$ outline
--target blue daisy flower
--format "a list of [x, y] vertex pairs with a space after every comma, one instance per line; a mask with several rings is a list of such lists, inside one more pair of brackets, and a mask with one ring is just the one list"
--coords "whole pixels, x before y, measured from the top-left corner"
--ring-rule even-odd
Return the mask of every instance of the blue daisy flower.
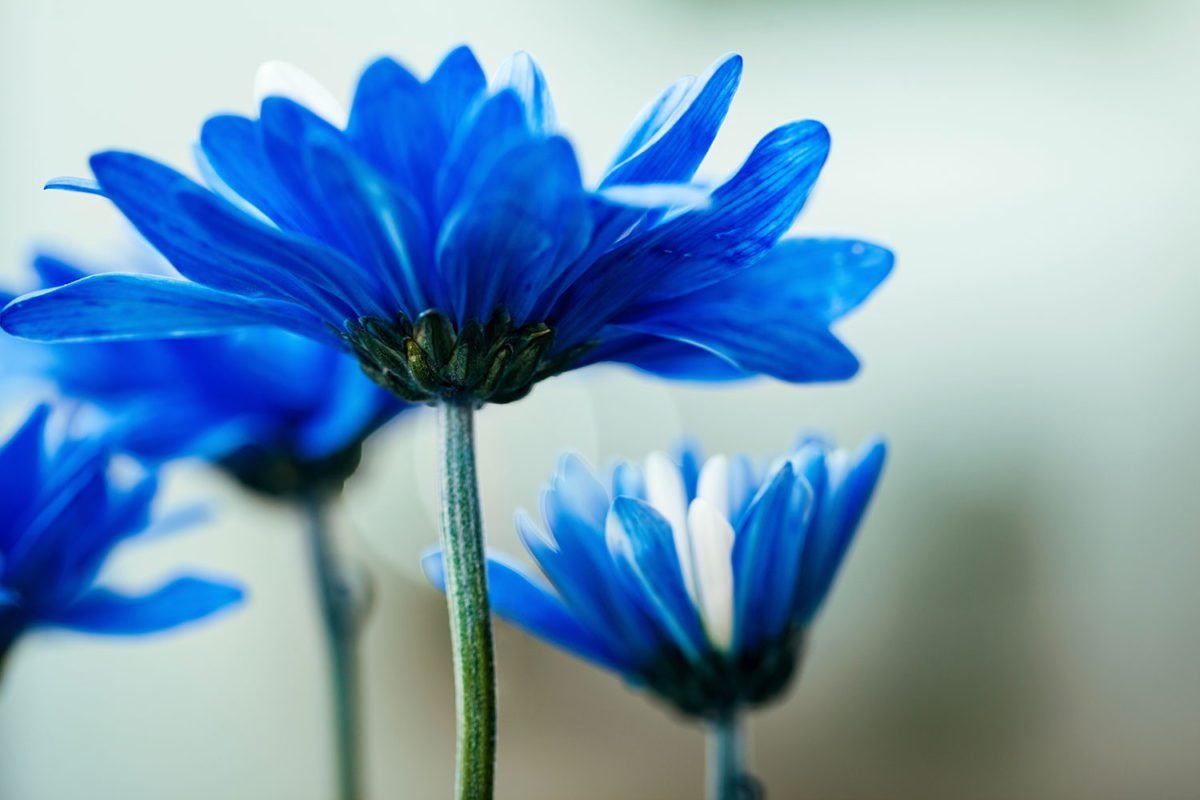
[[[358, 465], [363, 441], [380, 426], [411, 406], [369, 381], [354, 358], [340, 350], [277, 328], [251, 327], [224, 334], [190, 338], [41, 345], [42, 359], [26, 358], [27, 367], [47, 376], [69, 397], [84, 400], [101, 411], [109, 438], [139, 460], [156, 464], [183, 457], [197, 457], [217, 463], [250, 488], [275, 495], [290, 496], [337, 490]], [[83, 280], [91, 273], [68, 261], [42, 253], [33, 263], [44, 288]], [[167, 267], [133, 256], [143, 274], [162, 275]]]
[[241, 601], [243, 590], [231, 584], [192, 576], [178, 577], [145, 594], [130, 595], [97, 584], [97, 574], [113, 549], [123, 542], [147, 530], [150, 507], [158, 485], [152, 474], [121, 483], [111, 468], [109, 447], [97, 438], [67, 439], [51, 445], [45, 434], [49, 408], [42, 405], [0, 447], [0, 473], [6, 477], [0, 489], [0, 661], [19, 637], [34, 627], [59, 627], [90, 633], [135, 635], [165, 630], [212, 615]]
[[[745, 457], [714, 456], [703, 462], [695, 449], [686, 449], [677, 463], [661, 452], [649, 455], [641, 469], [623, 462], [614, 469], [609, 490], [577, 456], [566, 456], [541, 500], [544, 531], [523, 512], [516, 517], [519, 534], [546, 580], [504, 555], [490, 554], [488, 575], [494, 612], [528, 631], [585, 659], [623, 675], [631, 684], [646, 688], [686, 715], [719, 722], [778, 696], [787, 685], [799, 659], [806, 632], [827, 595], [880, 476], [886, 452], [882, 442], [872, 440], [852, 454], [809, 439], [761, 473]], [[433, 550], [423, 562], [431, 582], [445, 587], [442, 552]]]
[[864, 299], [890, 271], [893, 256], [883, 247], [852, 239], [782, 238], [802, 209], [829, 151], [829, 134], [818, 121], [789, 122], [765, 135], [734, 175], [711, 189], [691, 182], [725, 116], [741, 76], [741, 57], [726, 56], [701, 77], [676, 81], [645, 108], [597, 183], [584, 183], [572, 144], [560, 132], [545, 76], [527, 53], [513, 55], [490, 84], [471, 50], [460, 46], [424, 82], [388, 57], [374, 62], [361, 74], [349, 112], [304, 74], [276, 63], [261, 71], [257, 118], [221, 114], [204, 123], [197, 150], [201, 184], [146, 156], [110, 150], [91, 157], [94, 179], [62, 179], [50, 185], [105, 195], [177, 269], [181, 276], [97, 275], [17, 300], [4, 311], [2, 325], [16, 335], [45, 340], [120, 339], [206, 334], [270, 324], [353, 352], [373, 379], [410, 402], [505, 402], [520, 398], [542, 378], [599, 361], [622, 362], [671, 379], [727, 380], [762, 374], [793, 382], [840, 380], [855, 374], [859, 362], [829, 328]]

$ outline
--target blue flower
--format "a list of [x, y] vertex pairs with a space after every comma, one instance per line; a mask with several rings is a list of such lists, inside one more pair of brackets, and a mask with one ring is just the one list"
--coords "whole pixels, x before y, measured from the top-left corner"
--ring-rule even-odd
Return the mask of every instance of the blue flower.
[[[44, 345], [47, 357], [39, 367], [70, 397], [85, 400], [102, 411], [109, 439], [140, 460], [153, 464], [184, 457], [197, 457], [219, 463], [250, 488], [281, 496], [337, 488], [357, 467], [363, 441], [373, 431], [409, 406], [374, 384], [362, 374], [357, 361], [340, 350], [279, 329], [256, 327], [207, 337]], [[88, 274], [71, 263], [42, 254], [33, 263], [45, 288], [83, 279]]]
[[97, 574], [116, 545], [146, 530], [157, 483], [152, 475], [121, 484], [111, 473], [109, 448], [99, 439], [69, 439], [48, 447], [45, 432], [49, 409], [42, 405], [0, 448], [0, 473], [5, 477], [0, 489], [0, 660], [20, 635], [37, 627], [58, 627], [100, 634], [143, 634], [169, 629], [210, 615], [241, 601], [242, 591], [237, 586], [190, 576], [177, 578], [143, 595], [129, 595], [96, 584]]
[[519, 398], [542, 378], [599, 361], [623, 362], [658, 375], [693, 380], [730, 380], [763, 373], [790, 382], [841, 380], [856, 373], [858, 361], [829, 328], [862, 301], [889, 273], [893, 256], [881, 247], [853, 239], [780, 238], [793, 225], [826, 159], [830, 136], [818, 121], [792, 122], [767, 133], [734, 176], [710, 189], [691, 182], [724, 119], [741, 75], [740, 56], [722, 58], [705, 76], [676, 81], [644, 109], [598, 182], [585, 185], [572, 147], [559, 131], [546, 80], [530, 55], [517, 53], [490, 84], [469, 48], [453, 49], [425, 82], [388, 57], [374, 62], [361, 74], [349, 113], [305, 75], [276, 64], [261, 72], [259, 117], [217, 115], [204, 123], [197, 152], [203, 185], [154, 160], [130, 152], [100, 152], [90, 162], [95, 179], [62, 179], [50, 185], [105, 195], [184, 276], [99, 275], [17, 300], [2, 315], [5, 330], [44, 340], [137, 338], [206, 334], [257, 324], [272, 325], [354, 352], [373, 379], [411, 402], [506, 402]]
[[[566, 456], [541, 499], [544, 532], [524, 513], [517, 516], [518, 533], [549, 583], [505, 555], [490, 555], [488, 575], [494, 612], [534, 634], [643, 686], [686, 714], [713, 720], [728, 719], [742, 708], [770, 701], [786, 687], [799, 658], [806, 632], [829, 591], [882, 471], [886, 447], [880, 441], [869, 442], [853, 455], [812, 439], [760, 474], [746, 458], [712, 457], [702, 463], [697, 452], [686, 448], [678, 464], [662, 453], [649, 455], [642, 470], [623, 462], [613, 472], [610, 492], [578, 457]], [[427, 576], [441, 589], [445, 582], [442, 554], [434, 550], [423, 560]]]

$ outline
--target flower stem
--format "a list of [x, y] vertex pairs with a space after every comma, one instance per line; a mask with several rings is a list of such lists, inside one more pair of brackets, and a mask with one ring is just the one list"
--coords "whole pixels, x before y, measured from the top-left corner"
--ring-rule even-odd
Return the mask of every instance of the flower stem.
[[737, 718], [729, 718], [711, 723], [707, 736], [707, 759], [708, 763], [707, 800], [753, 800], [764, 796], [759, 783], [745, 771], [745, 744], [742, 729]]
[[340, 561], [332, 539], [327, 497], [310, 495], [304, 498], [304, 510], [308, 520], [307, 532], [312, 573], [324, 628], [334, 706], [338, 800], [359, 800], [362, 796], [361, 758], [359, 742], [360, 703], [359, 682], [358, 634], [364, 610], [348, 580], [346, 571]]
[[441, 541], [444, 554], [456, 692], [457, 728], [456, 794], [460, 800], [484, 800], [492, 797], [496, 732], [495, 672], [483, 536], [474, 453], [472, 406], [464, 403], [442, 402], [439, 407], [439, 426], [441, 437]]

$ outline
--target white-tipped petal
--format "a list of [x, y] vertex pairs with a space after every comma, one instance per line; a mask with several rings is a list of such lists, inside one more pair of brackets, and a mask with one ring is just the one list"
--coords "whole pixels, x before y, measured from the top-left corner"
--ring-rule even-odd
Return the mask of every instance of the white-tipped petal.
[[730, 481], [730, 466], [729, 459], [723, 455], [717, 455], [708, 459], [701, 469], [698, 480], [697, 493], [697, 498], [704, 500], [714, 508], [724, 517], [728, 519], [730, 515], [730, 502], [731, 498]]
[[671, 527], [677, 555], [687, 590], [693, 601], [697, 600], [695, 568], [688, 538], [687, 522], [688, 508], [687, 494], [679, 468], [663, 452], [651, 452], [645, 462], [645, 478], [648, 503], [664, 517]]
[[268, 61], [259, 67], [255, 80], [255, 101], [258, 105], [267, 97], [283, 97], [303, 105], [338, 128], [344, 130], [348, 122], [348, 112], [345, 106], [327, 89], [310, 75], [292, 64], [281, 61]]
[[726, 651], [733, 645], [734, 595], [732, 556], [734, 531], [728, 519], [706, 500], [698, 497], [689, 507], [688, 520], [700, 597], [698, 608], [708, 639], [718, 650]]

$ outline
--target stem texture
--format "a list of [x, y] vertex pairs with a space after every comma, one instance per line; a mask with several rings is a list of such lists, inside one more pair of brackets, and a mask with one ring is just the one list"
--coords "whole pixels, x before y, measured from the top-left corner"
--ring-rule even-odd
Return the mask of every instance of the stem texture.
[[461, 800], [487, 800], [493, 793], [496, 728], [495, 668], [486, 574], [486, 562], [474, 454], [473, 409], [469, 404], [444, 402], [439, 407], [439, 427], [441, 435], [441, 538], [444, 555], [456, 693], [457, 725], [456, 796]]
[[304, 508], [308, 521], [308, 539], [311, 568], [322, 619], [329, 665], [333, 704], [338, 787], [336, 796], [340, 800], [362, 800], [361, 753], [359, 739], [360, 712], [358, 634], [363, 610], [342, 566], [333, 541], [327, 498], [311, 496], [305, 498]]

